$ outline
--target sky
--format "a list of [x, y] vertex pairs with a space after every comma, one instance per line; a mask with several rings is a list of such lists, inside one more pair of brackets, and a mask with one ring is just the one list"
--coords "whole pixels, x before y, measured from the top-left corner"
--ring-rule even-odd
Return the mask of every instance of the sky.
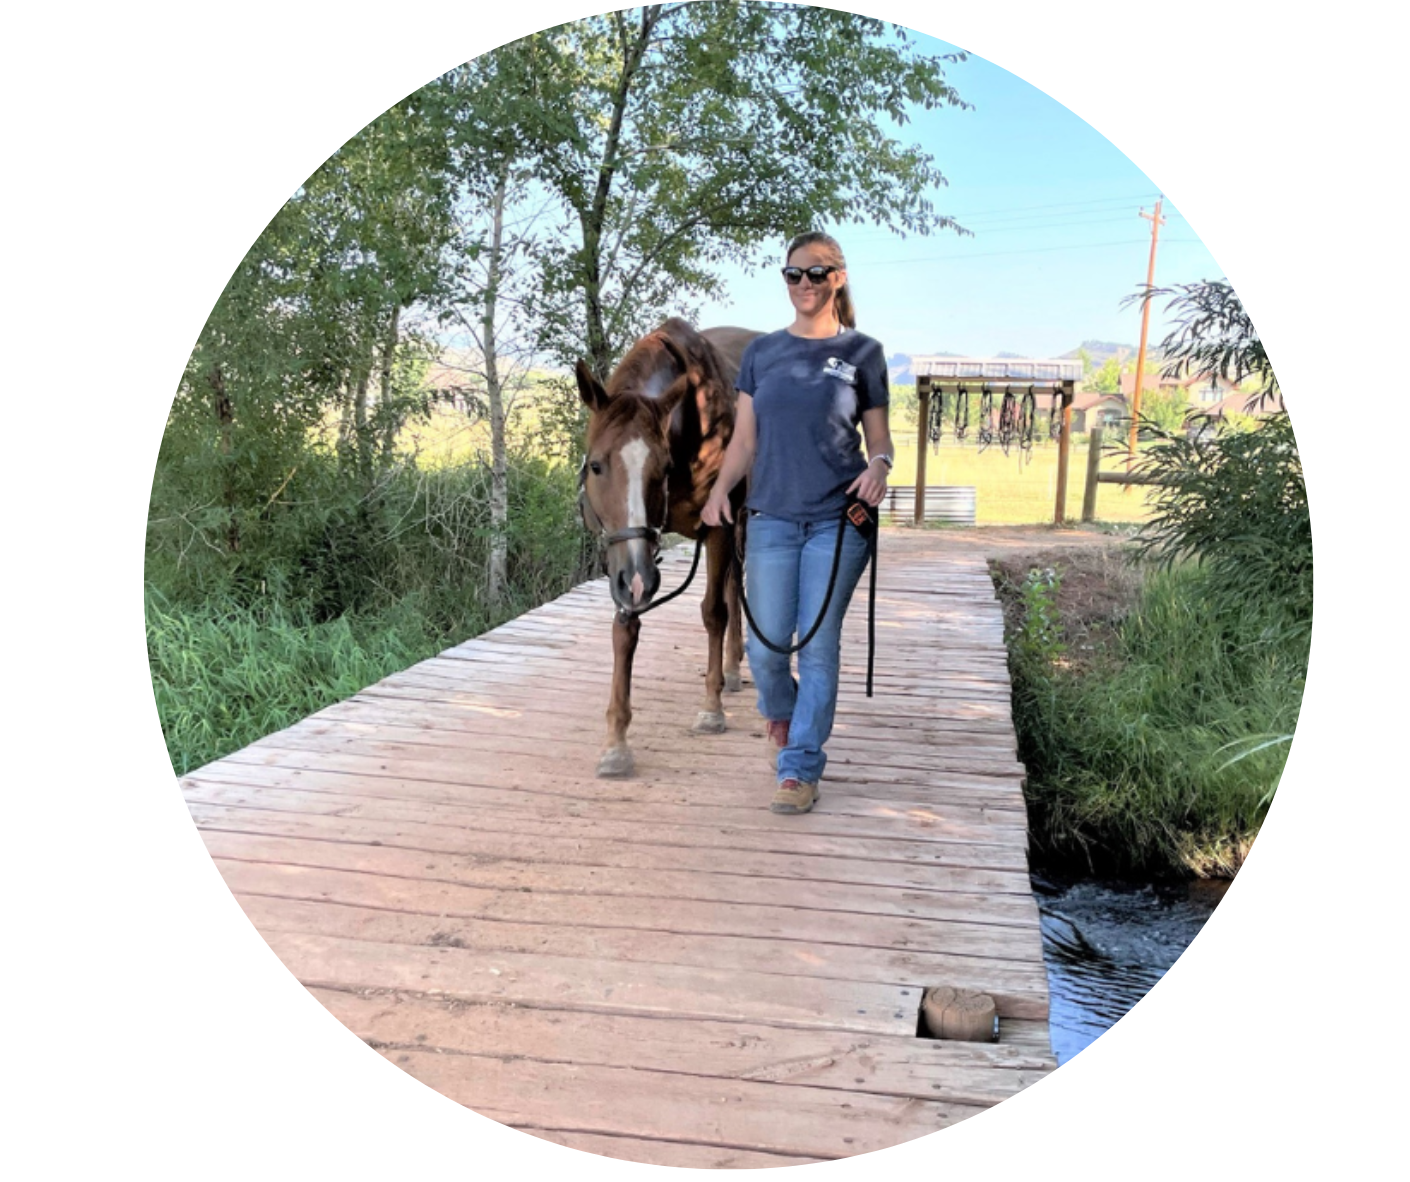
[[[1086, 121], [1001, 66], [971, 55], [965, 62], [946, 66], [947, 81], [976, 109], [920, 111], [897, 134], [929, 151], [949, 183], [931, 195], [936, 209], [975, 233], [963, 238], [951, 231], [906, 239], [873, 225], [851, 224], [825, 227], [844, 248], [860, 329], [880, 340], [888, 353], [953, 353], [978, 357], [1010, 352], [1032, 357], [1057, 357], [1089, 339], [1136, 345], [1139, 335], [1140, 307], [1120, 308], [1121, 300], [1144, 284], [1150, 249], [1150, 222], [1139, 215], [1160, 197], [1159, 186]], [[703, 304], [698, 321], [702, 327], [727, 323], [768, 330], [786, 325], [793, 315], [778, 271], [750, 272], [737, 268], [727, 272], [728, 298]], [[1154, 282], [1159, 286], [1222, 277], [1222, 270], [1169, 200], [1164, 202]], [[925, 53], [955, 52], [959, 47], [913, 32]], [[1151, 342], [1162, 337], [1161, 301], [1152, 307]]]

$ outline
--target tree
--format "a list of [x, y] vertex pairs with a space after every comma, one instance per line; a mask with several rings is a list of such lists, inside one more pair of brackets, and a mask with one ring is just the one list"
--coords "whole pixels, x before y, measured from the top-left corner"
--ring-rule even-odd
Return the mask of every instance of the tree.
[[[1146, 555], [1168, 565], [1188, 556], [1200, 562], [1210, 574], [1211, 602], [1230, 612], [1254, 610], [1270, 614], [1269, 635], [1289, 635], [1304, 643], [1311, 626], [1313, 554], [1309, 511], [1300, 457], [1287, 413], [1279, 406], [1254, 430], [1223, 428], [1206, 437], [1160, 432], [1162, 438], [1144, 456], [1139, 469], [1157, 480], [1156, 503], [1139, 545]], [[1257, 332], [1231, 285], [1224, 279], [1150, 290], [1137, 298], [1170, 297], [1165, 310], [1176, 323], [1161, 344], [1166, 375], [1216, 374], [1234, 383], [1253, 378], [1253, 402], [1279, 400], [1279, 384]]]
[[366, 489], [413, 400], [400, 381], [405, 310], [434, 296], [441, 281], [441, 255], [450, 231], [448, 194], [435, 163], [438, 137], [414, 101], [392, 107], [335, 153], [277, 213], [238, 265], [195, 344], [173, 404], [153, 492], [153, 528], [177, 533], [176, 552], [223, 551], [228, 571], [238, 569], [254, 535], [269, 534], [281, 507], [308, 474], [307, 448], [333, 417], [340, 422], [338, 450]]
[[[508, 418], [514, 396], [525, 388], [535, 345], [527, 297], [547, 262], [538, 230], [544, 201], [534, 184], [534, 168], [561, 171], [560, 155], [579, 150], [578, 130], [564, 115], [575, 67], [563, 59], [553, 41], [530, 37], [455, 69], [423, 90], [427, 105], [439, 111], [449, 131], [458, 232], [447, 267], [451, 277], [436, 310], [442, 324], [455, 324], [469, 337], [481, 362], [475, 373], [484, 384], [491, 437], [490, 540], [486, 599], [495, 608], [503, 603], [508, 578]], [[536, 200], [540, 209], [526, 213], [525, 207]]]
[[1087, 387], [1091, 390], [1105, 394], [1114, 394], [1120, 391], [1121, 366], [1116, 356], [1106, 358], [1105, 362], [1086, 378]]
[[881, 120], [905, 124], [912, 108], [969, 107], [946, 82], [943, 67], [964, 55], [922, 55], [902, 27], [830, 9], [726, 0], [701, 0], [687, 4], [654, 4], [575, 22], [529, 38], [554, 51], [544, 57], [566, 73], [556, 89], [575, 128], [537, 168], [540, 180], [563, 201], [559, 263], [545, 272], [537, 308], [542, 348], [563, 363], [583, 354], [604, 379], [627, 344], [671, 312], [689, 313], [688, 298], [719, 293], [721, 263], [756, 265], [788, 235], [817, 225], [858, 217], [908, 234], [960, 227], [933, 209], [930, 193], [946, 182], [930, 156], [887, 135]]
[[1160, 344], [1165, 376], [1218, 376], [1237, 386], [1252, 378], [1248, 410], [1280, 404], [1280, 387], [1257, 332], [1232, 285], [1224, 278], [1134, 293], [1124, 303], [1168, 297], [1165, 313], [1174, 315], [1175, 326]]
[[1167, 392], [1151, 388], [1144, 393], [1141, 409], [1141, 420], [1165, 433], [1173, 433], [1183, 429], [1191, 408], [1187, 394], [1183, 389], [1177, 387]]

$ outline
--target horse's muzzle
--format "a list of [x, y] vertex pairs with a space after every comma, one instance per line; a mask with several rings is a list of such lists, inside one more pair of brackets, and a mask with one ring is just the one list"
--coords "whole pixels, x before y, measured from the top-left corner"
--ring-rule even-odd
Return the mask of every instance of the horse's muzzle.
[[647, 606], [660, 587], [660, 573], [654, 562], [647, 558], [643, 560], [633, 555], [609, 571], [609, 581], [612, 597], [618, 607], [628, 613], [639, 611]]

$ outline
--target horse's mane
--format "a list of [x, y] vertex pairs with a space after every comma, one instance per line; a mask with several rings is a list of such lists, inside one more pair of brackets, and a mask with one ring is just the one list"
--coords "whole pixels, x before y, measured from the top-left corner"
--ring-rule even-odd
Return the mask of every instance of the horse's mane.
[[628, 352], [611, 375], [607, 388], [614, 404], [623, 393], [635, 393], [647, 397], [657, 397], [683, 372], [680, 362], [682, 357], [698, 393], [704, 390], [705, 398], [702, 407], [711, 423], [732, 407], [729, 388], [712, 345], [687, 322], [679, 318], [670, 318], [654, 331], [641, 338]]

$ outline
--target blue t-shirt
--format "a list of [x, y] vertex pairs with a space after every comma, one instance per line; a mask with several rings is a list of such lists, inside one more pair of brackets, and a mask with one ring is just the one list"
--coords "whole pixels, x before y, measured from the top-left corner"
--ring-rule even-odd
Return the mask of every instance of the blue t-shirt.
[[851, 328], [835, 336], [816, 339], [797, 337], [784, 329], [753, 339], [744, 350], [736, 388], [751, 396], [758, 431], [747, 508], [794, 522], [811, 523], [838, 517], [846, 502], [846, 488], [867, 468], [858, 427], [863, 411], [887, 405], [889, 396], [884, 350], [879, 342]]

